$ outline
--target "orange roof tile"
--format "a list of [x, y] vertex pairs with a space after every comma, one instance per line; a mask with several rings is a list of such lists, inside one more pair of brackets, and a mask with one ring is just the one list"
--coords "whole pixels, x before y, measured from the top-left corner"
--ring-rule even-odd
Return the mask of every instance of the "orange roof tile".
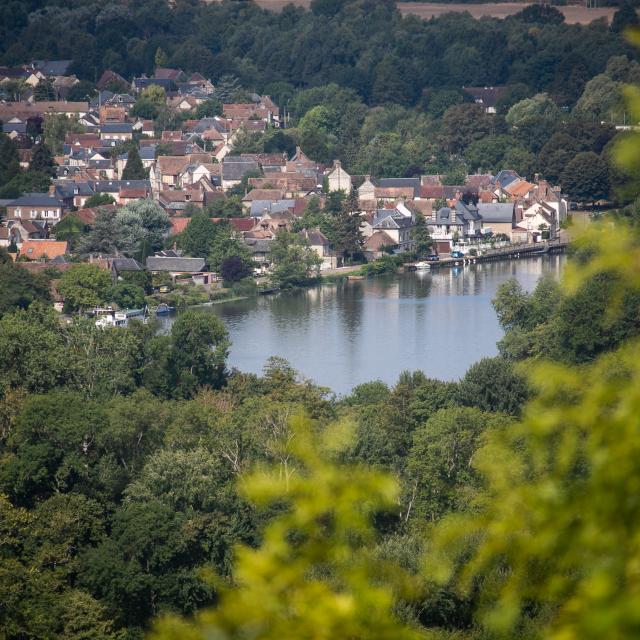
[[30, 259], [35, 260], [44, 257], [51, 259], [56, 257], [65, 255], [67, 252], [67, 241], [39, 240], [29, 240], [22, 243], [19, 251], [21, 256], [25, 256]]

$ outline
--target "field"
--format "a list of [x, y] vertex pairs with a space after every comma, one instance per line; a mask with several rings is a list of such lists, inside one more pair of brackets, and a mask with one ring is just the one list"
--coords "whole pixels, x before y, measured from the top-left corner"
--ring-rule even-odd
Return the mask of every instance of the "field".
[[[452, 4], [408, 2], [399, 2], [398, 7], [403, 14], [414, 14], [426, 19], [439, 16], [447, 12], [458, 12], [467, 11], [475, 18], [486, 16], [504, 18], [521, 10], [527, 4], [514, 2], [502, 3], [467, 4]], [[587, 24], [593, 20], [603, 17], [610, 21], [616, 8], [609, 7], [593, 9], [588, 9], [581, 5], [556, 7], [564, 13], [567, 24], [578, 23]], [[291, 3], [301, 6], [308, 7], [311, 0], [256, 0], [257, 4], [264, 8], [279, 12], [286, 5]]]
[[[397, 7], [404, 13], [412, 13], [424, 18], [438, 17], [444, 13], [453, 11], [458, 12], [467, 11], [475, 18], [486, 16], [498, 18], [503, 18], [521, 11], [526, 4], [514, 2], [504, 3], [459, 4], [422, 3], [400, 2]], [[615, 7], [609, 7], [593, 9], [588, 9], [581, 5], [558, 6], [557, 8], [565, 15], [566, 22], [571, 24], [576, 23], [587, 24], [593, 20], [603, 17], [610, 21], [615, 11]]]

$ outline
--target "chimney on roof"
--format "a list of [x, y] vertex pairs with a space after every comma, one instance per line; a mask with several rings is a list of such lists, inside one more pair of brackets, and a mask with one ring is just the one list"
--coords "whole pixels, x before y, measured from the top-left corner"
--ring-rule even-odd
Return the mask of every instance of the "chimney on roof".
[[534, 182], [537, 184], [539, 181], [539, 173], [535, 173], [534, 176]]
[[334, 167], [337, 169], [341, 168], [341, 161], [339, 160], [334, 160]]

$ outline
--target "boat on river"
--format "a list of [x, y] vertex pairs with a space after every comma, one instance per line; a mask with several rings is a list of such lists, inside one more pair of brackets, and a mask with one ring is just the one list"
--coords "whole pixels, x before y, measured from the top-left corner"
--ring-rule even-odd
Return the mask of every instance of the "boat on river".
[[424, 261], [420, 261], [415, 263], [415, 267], [416, 271], [429, 271], [431, 270], [431, 266], [429, 262]]
[[171, 312], [175, 310], [175, 308], [164, 303], [160, 303], [155, 309], [152, 309], [156, 316], [161, 316], [170, 314]]

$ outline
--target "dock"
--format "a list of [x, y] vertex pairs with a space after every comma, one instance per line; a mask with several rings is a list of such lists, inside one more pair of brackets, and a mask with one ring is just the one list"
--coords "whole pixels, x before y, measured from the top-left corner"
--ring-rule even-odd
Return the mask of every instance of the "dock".
[[[504, 260], [510, 260], [545, 255], [564, 253], [568, 245], [567, 240], [552, 240], [529, 244], [513, 245], [497, 249], [490, 249], [480, 255], [474, 256], [466, 255], [462, 258], [456, 258], [444, 257], [436, 261], [430, 262], [431, 270], [441, 267], [449, 267]], [[402, 265], [406, 271], [415, 270], [415, 263], [406, 263]]]

